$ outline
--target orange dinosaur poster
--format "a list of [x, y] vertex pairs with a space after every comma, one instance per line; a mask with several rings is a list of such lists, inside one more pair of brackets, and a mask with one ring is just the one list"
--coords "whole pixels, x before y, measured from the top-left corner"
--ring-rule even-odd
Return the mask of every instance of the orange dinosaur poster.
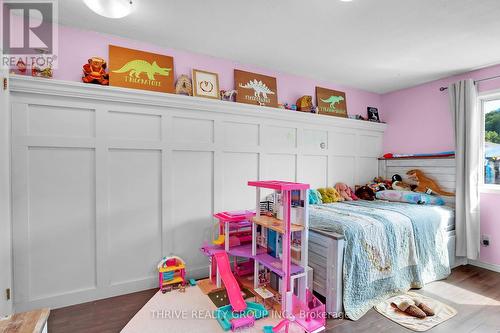
[[109, 69], [110, 85], [115, 86], [171, 93], [175, 93], [174, 82], [174, 70], [173, 57], [162, 55], [136, 50], [110, 45], [109, 48]]
[[342, 117], [348, 117], [347, 110], [346, 97], [345, 92], [338, 91], [320, 87], [316, 87], [316, 97], [318, 109], [318, 113], [325, 115], [330, 115]]
[[240, 103], [244, 103], [258, 105], [273, 107], [278, 107], [277, 86], [276, 78], [254, 73], [235, 69], [234, 72], [235, 87], [237, 91], [236, 101]]

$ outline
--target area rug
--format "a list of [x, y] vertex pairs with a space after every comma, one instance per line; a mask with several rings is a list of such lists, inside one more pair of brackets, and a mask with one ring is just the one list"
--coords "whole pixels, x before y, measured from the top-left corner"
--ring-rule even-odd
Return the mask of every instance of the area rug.
[[[207, 295], [210, 299], [215, 305], [218, 308], [229, 304], [230, 303], [225, 289], [221, 289], [221, 290], [211, 292]], [[244, 299], [248, 299], [252, 297], [253, 297], [253, 295], [248, 289], [244, 288], [242, 290], [242, 295]]]
[[[211, 300], [196, 286], [186, 288], [186, 292], [182, 293], [176, 290], [164, 294], [157, 292], [129, 322], [120, 332], [124, 333], [224, 333], [221, 327], [213, 316], [213, 311], [217, 308]], [[263, 327], [268, 325], [273, 326], [277, 325], [282, 319], [275, 313], [271, 312], [269, 317], [256, 321], [255, 326], [241, 331], [245, 333], [263, 333]], [[293, 325], [289, 331], [291, 333], [301, 333], [304, 331]]]
[[[407, 292], [406, 294], [395, 296], [375, 306], [375, 310], [389, 319], [408, 329], [419, 332], [424, 332], [446, 321], [456, 315], [457, 311], [452, 307], [434, 299], [412, 292]], [[423, 319], [418, 319], [407, 314], [392, 306], [391, 303], [399, 304], [404, 301], [410, 301], [415, 297], [435, 311], [435, 316], [429, 316]]]

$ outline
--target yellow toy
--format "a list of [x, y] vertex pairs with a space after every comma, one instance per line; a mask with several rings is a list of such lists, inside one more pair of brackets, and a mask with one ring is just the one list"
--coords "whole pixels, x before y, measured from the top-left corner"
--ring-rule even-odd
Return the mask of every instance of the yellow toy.
[[323, 203], [332, 203], [337, 202], [344, 201], [344, 199], [335, 188], [329, 187], [325, 188], [321, 188], [317, 191], [320, 192]]

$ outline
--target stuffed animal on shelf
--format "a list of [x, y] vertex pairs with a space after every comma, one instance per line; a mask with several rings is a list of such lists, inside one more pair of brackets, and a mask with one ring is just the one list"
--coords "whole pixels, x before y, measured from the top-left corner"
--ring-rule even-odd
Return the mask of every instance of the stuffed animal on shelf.
[[23, 74], [26, 73], [27, 67], [26, 63], [20, 58], [17, 62], [16, 65], [18, 72]]
[[32, 65], [32, 76], [35, 77], [52, 78], [53, 76], [53, 71], [51, 66], [49, 66], [43, 69], [34, 65]]
[[312, 108], [313, 110], [312, 96], [311, 96], [306, 95], [301, 97], [296, 101], [297, 109], [298, 111], [311, 112]]
[[345, 201], [353, 201], [352, 194], [352, 192], [348, 185], [347, 185], [344, 183], [338, 183], [334, 186], [337, 191]]
[[356, 189], [355, 194], [359, 199], [364, 200], [373, 201], [375, 198], [375, 194], [373, 190], [370, 187], [366, 186], [361, 186]]
[[106, 71], [107, 66], [106, 62], [103, 58], [97, 57], [93, 57], [88, 59], [88, 63], [83, 66], [83, 72], [82, 81], [85, 83], [93, 83], [103, 85], [109, 85], [109, 75]]
[[236, 96], [237, 92], [236, 90], [221, 90], [220, 92], [221, 100], [228, 101], [235, 101]]
[[326, 188], [322, 188], [318, 189], [318, 191], [321, 195], [322, 202], [325, 203], [332, 203], [337, 202], [344, 201], [343, 197], [341, 196], [335, 188], [328, 187]]
[[416, 187], [413, 191], [420, 192], [431, 194], [436, 194], [446, 196], [454, 196], [456, 193], [449, 192], [442, 189], [438, 183], [428, 177], [420, 170], [416, 169], [412, 169], [407, 172], [408, 178], [416, 183]]
[[192, 82], [190, 78], [187, 75], [184, 74], [180, 75], [176, 83], [175, 88], [176, 94], [191, 96], [193, 95]]

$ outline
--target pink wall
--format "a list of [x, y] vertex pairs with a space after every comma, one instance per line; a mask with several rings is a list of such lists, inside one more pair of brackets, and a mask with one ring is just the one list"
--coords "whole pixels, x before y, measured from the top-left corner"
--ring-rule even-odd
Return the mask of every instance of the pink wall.
[[490, 236], [490, 247], [481, 247], [481, 261], [493, 264], [500, 265], [500, 227], [499, 216], [500, 194], [484, 193], [481, 196], [481, 205], [480, 209], [481, 221], [481, 233]]
[[[452, 120], [449, 106], [448, 93], [439, 91], [439, 88], [460, 80], [468, 78], [477, 79], [500, 75], [500, 65], [499, 65], [431, 82], [414, 87], [393, 92], [382, 95], [382, 102], [383, 108], [382, 112], [383, 120], [389, 124], [384, 136], [384, 152], [401, 153], [424, 153], [454, 150], [454, 138]], [[493, 80], [479, 84], [479, 91], [484, 91], [500, 89], [500, 80]]]
[[381, 99], [379, 94], [307, 78], [267, 70], [253, 66], [239, 64], [233, 61], [156, 46], [151, 44], [99, 33], [61, 26], [59, 32], [58, 68], [54, 72], [54, 78], [63, 80], [80, 81], [82, 66], [91, 56], [100, 56], [108, 60], [108, 45], [110, 44], [174, 56], [174, 68], [176, 77], [181, 74], [190, 74], [193, 67], [199, 69], [211, 71], [218, 73], [221, 89], [234, 89], [234, 77], [233, 72], [235, 68], [259, 73], [276, 77], [278, 88], [278, 99], [280, 103], [288, 102], [290, 104], [294, 104], [298, 98], [304, 95], [315, 96], [315, 85], [340, 90], [346, 92], [348, 114], [359, 114], [366, 115], [367, 106], [381, 107]]
[[[468, 73], [439, 80], [414, 87], [382, 95], [383, 118], [388, 124], [384, 139], [384, 151], [396, 153], [415, 153], [436, 152], [448, 150], [454, 150], [454, 138], [451, 114], [449, 108], [448, 93], [439, 91], [439, 88], [459, 80], [468, 78], [477, 79], [500, 75], [500, 65], [498, 65]], [[481, 198], [481, 233], [490, 235], [490, 247], [482, 247], [480, 260], [492, 264], [500, 265], [500, 224], [498, 210], [500, 203], [500, 195], [482, 193]], [[500, 79], [481, 83], [478, 87], [480, 92], [500, 89]]]

